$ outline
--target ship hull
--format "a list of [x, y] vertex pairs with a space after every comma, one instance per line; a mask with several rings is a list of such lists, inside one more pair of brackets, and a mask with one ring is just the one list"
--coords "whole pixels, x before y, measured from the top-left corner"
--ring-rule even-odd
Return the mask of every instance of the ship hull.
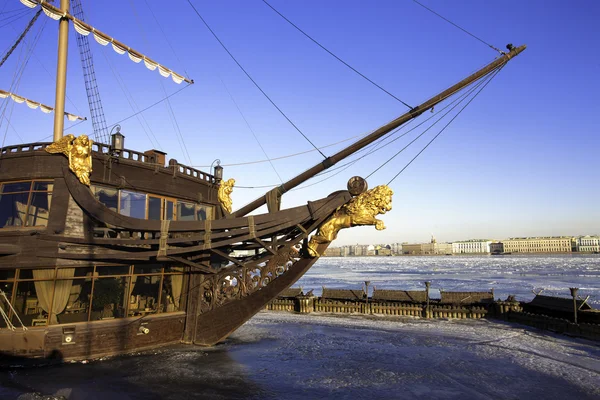
[[[6, 188], [32, 181], [26, 207], [23, 193], [5, 195], [4, 205], [12, 203], [14, 216], [0, 231], [0, 284], [6, 296], [0, 303], [7, 316], [0, 328], [0, 350], [6, 363], [14, 363], [18, 360], [81, 360], [131, 352], [177, 343], [187, 343], [208, 346], [222, 341], [279, 294], [299, 279], [317, 260], [304, 250], [308, 235], [351, 198], [348, 192], [342, 191], [303, 206], [250, 217], [228, 218], [219, 206], [214, 177], [171, 161], [167, 167], [159, 166], [149, 156], [133, 152], [116, 157], [98, 145], [93, 155], [92, 190], [81, 184], [70, 171], [65, 157], [44, 152], [45, 143], [1, 149], [0, 183]], [[170, 201], [178, 208], [190, 205], [210, 210], [210, 217], [184, 220], [178, 216], [169, 221], [149, 218], [152, 199], [160, 199], [163, 213]], [[35, 196], [51, 197], [43, 224], [28, 226]], [[146, 218], [137, 218], [122, 203], [131, 193], [144, 198]], [[101, 196], [115, 192], [119, 202], [115, 207]], [[41, 181], [46, 189], [48, 193], [34, 189]], [[100, 290], [107, 285], [113, 288], [108, 294]], [[328, 245], [321, 244], [319, 255]]]

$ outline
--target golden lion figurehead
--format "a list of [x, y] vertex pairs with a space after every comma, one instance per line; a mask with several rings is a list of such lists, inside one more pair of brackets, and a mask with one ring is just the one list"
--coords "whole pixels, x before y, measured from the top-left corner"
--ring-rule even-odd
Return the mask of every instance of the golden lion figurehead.
[[354, 215], [359, 214], [367, 214], [373, 217], [379, 214], [384, 214], [387, 212], [392, 210], [392, 199], [393, 191], [386, 185], [380, 185], [363, 193], [355, 197], [346, 205], [342, 206], [348, 214]]
[[319, 244], [329, 243], [334, 240], [341, 229], [362, 225], [375, 225], [376, 230], [381, 230], [385, 229], [384, 221], [375, 218], [379, 214], [384, 214], [392, 209], [392, 198], [393, 192], [387, 185], [380, 185], [353, 198], [346, 204], [339, 207], [332, 216], [323, 223], [318, 229], [317, 234], [312, 236], [307, 246], [307, 252], [312, 257], [320, 256], [317, 248]]

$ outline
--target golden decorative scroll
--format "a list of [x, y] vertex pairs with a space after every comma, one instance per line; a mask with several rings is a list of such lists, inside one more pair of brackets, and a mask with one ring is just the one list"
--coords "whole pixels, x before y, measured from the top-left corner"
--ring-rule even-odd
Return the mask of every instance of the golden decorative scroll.
[[93, 141], [89, 139], [87, 135], [83, 134], [76, 138], [71, 134], [65, 136], [58, 141], [51, 144], [45, 150], [49, 153], [62, 153], [68, 157], [70, 170], [76, 175], [81, 183], [88, 186], [90, 185], [90, 175], [92, 171], [92, 147]]
[[233, 188], [235, 184], [235, 179], [231, 178], [226, 181], [221, 181], [220, 185], [218, 189], [218, 199], [223, 209], [228, 213], [232, 213], [232, 204], [231, 195]]
[[392, 199], [393, 191], [386, 185], [380, 185], [353, 198], [346, 204], [339, 207], [332, 216], [327, 219], [318, 229], [317, 234], [311, 237], [307, 247], [308, 254], [313, 257], [318, 257], [317, 246], [324, 243], [329, 243], [334, 240], [341, 229], [362, 225], [375, 225], [376, 230], [384, 230], [385, 226], [383, 221], [375, 218], [379, 214], [383, 214], [392, 209]]

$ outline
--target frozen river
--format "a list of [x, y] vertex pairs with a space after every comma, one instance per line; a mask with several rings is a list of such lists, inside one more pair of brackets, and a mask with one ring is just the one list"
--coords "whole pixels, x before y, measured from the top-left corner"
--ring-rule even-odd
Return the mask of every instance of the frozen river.
[[530, 301], [534, 296], [533, 291], [555, 296], [570, 297], [569, 287], [580, 287], [579, 296], [590, 296], [590, 302], [600, 309], [600, 255], [578, 255], [530, 256], [509, 255], [501, 256], [426, 256], [321, 258], [304, 276], [295, 286], [302, 286], [307, 290], [314, 289], [314, 293], [320, 295], [322, 285], [331, 288], [361, 288], [365, 281], [370, 281], [371, 285], [383, 289], [424, 290], [424, 281], [431, 281], [432, 297], [439, 297], [439, 289], [450, 291], [487, 291], [494, 289], [495, 297], [504, 299], [509, 295], [516, 295], [518, 301]]
[[[514, 399], [600, 399], [600, 347], [598, 343], [490, 320], [427, 320], [370, 316], [297, 315], [262, 311], [222, 344], [208, 349], [189, 346], [176, 346], [155, 351], [85, 363], [77, 363], [41, 368], [11, 368], [0, 371], [0, 399], [108, 399], [112, 400], [147, 399]], [[423, 281], [430, 280], [434, 289], [455, 290], [488, 290], [494, 287], [497, 298], [513, 294], [520, 300], [531, 300], [534, 290], [545, 289], [545, 293], [569, 296], [568, 287], [578, 286], [583, 297], [589, 295], [596, 305], [600, 299], [600, 256], [417, 257], [323, 258], [298, 283], [318, 293], [323, 285], [330, 287], [360, 288], [366, 279], [379, 288], [423, 289]]]
[[262, 312], [242, 327], [224, 344], [208, 349], [181, 346], [84, 364], [80, 363], [33, 369], [14, 369], [0, 374], [0, 399], [40, 399], [31, 393], [39, 392], [51, 398], [112, 400], [153, 399], [442, 399], [600, 399], [600, 348], [597, 343], [540, 332], [528, 328], [484, 320], [429, 321], [413, 319], [403, 321], [362, 316], [340, 318], [328, 316]]

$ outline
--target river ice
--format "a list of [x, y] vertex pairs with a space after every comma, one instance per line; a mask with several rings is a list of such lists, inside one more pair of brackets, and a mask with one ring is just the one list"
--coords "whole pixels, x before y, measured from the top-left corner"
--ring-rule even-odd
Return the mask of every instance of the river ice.
[[600, 346], [594, 342], [556, 335], [521, 326], [486, 320], [426, 320], [355, 316], [298, 315], [263, 311], [233, 334], [226, 343], [207, 349], [180, 346], [99, 361], [30, 369], [16, 368], [0, 373], [0, 399], [38, 399], [33, 392], [71, 400], [82, 399], [320, 399], [600, 399]]
[[529, 301], [534, 297], [534, 293], [543, 290], [543, 294], [564, 297], [570, 297], [569, 287], [578, 287], [580, 296], [590, 296], [589, 302], [600, 308], [600, 255], [572, 254], [574, 255], [545, 255], [541, 256], [523, 255], [488, 256], [429, 256], [321, 258], [299, 281], [296, 286], [303, 286], [306, 291], [314, 288], [314, 294], [320, 295], [322, 286], [333, 288], [361, 288], [365, 281], [370, 281], [371, 285], [383, 289], [424, 290], [424, 281], [431, 281], [431, 297], [439, 297], [439, 290], [454, 291], [487, 291], [494, 289], [495, 297], [504, 299], [509, 295], [515, 295], [518, 301]]

